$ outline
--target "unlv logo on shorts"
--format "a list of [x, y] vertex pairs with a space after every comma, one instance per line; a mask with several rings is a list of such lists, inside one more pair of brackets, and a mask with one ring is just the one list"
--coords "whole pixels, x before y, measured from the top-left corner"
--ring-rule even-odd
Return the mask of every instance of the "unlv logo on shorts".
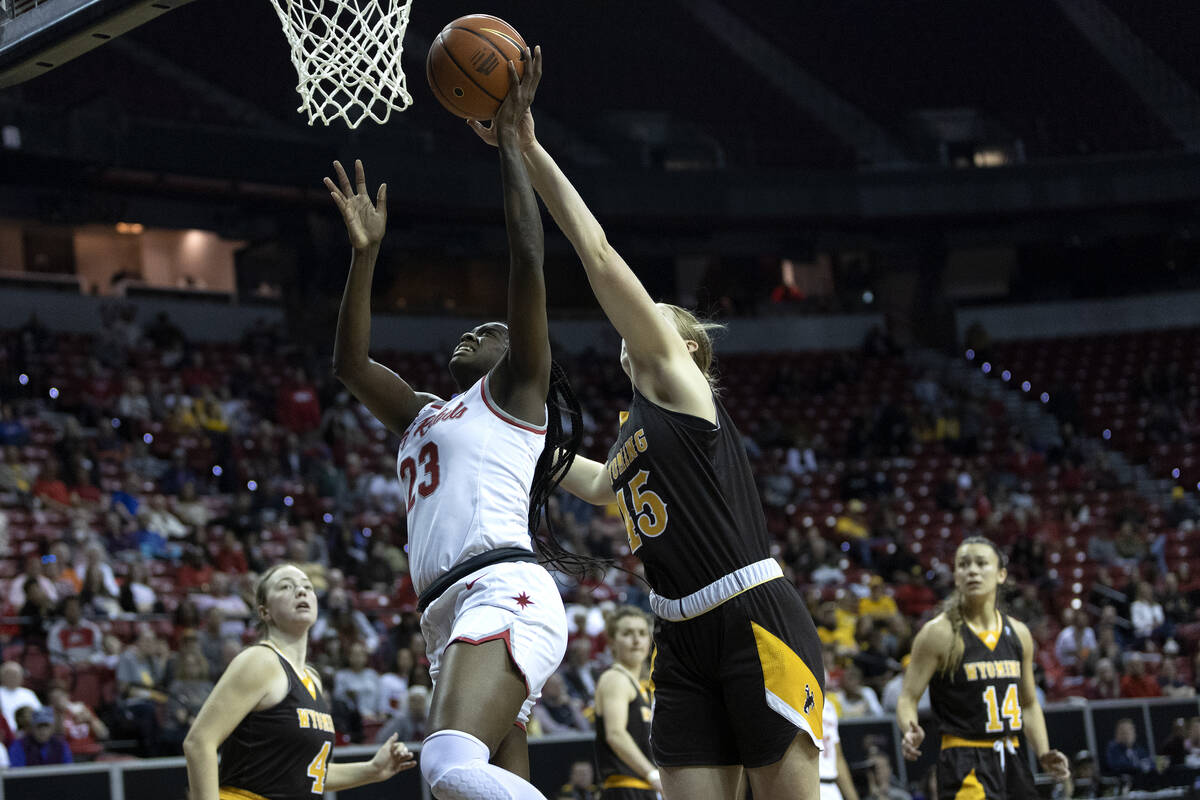
[[810, 686], [806, 684], [805, 688], [806, 696], [803, 712], [806, 715], [810, 713], [815, 706], [815, 697], [811, 690]]
[[481, 49], [474, 53], [471, 58], [471, 62], [474, 69], [481, 74], [488, 75], [497, 67], [500, 62], [498, 57], [494, 51]]

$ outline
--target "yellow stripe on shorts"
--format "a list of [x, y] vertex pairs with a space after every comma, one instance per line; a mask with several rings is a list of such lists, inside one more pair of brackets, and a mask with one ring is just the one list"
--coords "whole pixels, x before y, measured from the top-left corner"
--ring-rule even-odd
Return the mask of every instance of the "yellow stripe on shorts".
[[963, 779], [959, 789], [955, 795], [955, 800], [987, 800], [986, 792], [977, 777], [973, 768]]
[[813, 737], [818, 748], [823, 738], [823, 712], [824, 698], [820, 683], [806, 664], [786, 643], [753, 621], [752, 627], [763, 672], [768, 705], [797, 726], [806, 729]]
[[218, 795], [220, 800], [268, 800], [256, 793], [233, 787], [225, 786], [219, 788], [219, 793]]

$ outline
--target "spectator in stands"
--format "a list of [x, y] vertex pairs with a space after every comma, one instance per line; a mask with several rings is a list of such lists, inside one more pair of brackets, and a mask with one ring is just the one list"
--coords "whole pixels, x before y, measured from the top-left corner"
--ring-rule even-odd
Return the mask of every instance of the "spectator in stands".
[[69, 748], [75, 759], [93, 757], [103, 750], [101, 743], [109, 738], [109, 729], [85, 703], [70, 700], [67, 691], [61, 687], [54, 687], [49, 694], [49, 706], [55, 711], [58, 729], [62, 731]]
[[380, 717], [389, 719], [406, 707], [410, 677], [415, 664], [410, 650], [397, 648], [394, 658], [393, 670], [380, 674], [379, 687], [379, 706], [377, 711]]
[[428, 722], [430, 691], [425, 685], [410, 685], [407, 691], [407, 704], [402, 712], [393, 716], [377, 733], [376, 741], [386, 741], [394, 732], [403, 742], [420, 741], [425, 738]]
[[580, 701], [584, 707], [591, 705], [595, 696], [597, 673], [591, 658], [593, 643], [589, 637], [581, 636], [569, 641], [565, 662], [558, 672], [562, 677], [568, 692], [572, 697]]
[[533, 707], [533, 715], [539, 722], [544, 733], [590, 732], [592, 728], [582, 713], [583, 703], [568, 694], [562, 676], [555, 672], [547, 681], [543, 688], [541, 700]]
[[30, 439], [30, 430], [23, 420], [18, 417], [10, 403], [2, 403], [0, 407], [0, 446], [22, 446], [28, 444]]
[[321, 414], [317, 388], [310, 383], [303, 369], [295, 369], [279, 388], [276, 405], [276, 418], [287, 430], [300, 434], [318, 429], [321, 421]]
[[334, 683], [333, 697], [344, 702], [360, 714], [365, 722], [371, 722], [379, 719], [380, 694], [380, 678], [378, 672], [368, 665], [370, 653], [364, 643], [356, 641], [351, 644], [346, 652], [346, 661], [344, 667], [336, 672]]
[[139, 631], [136, 641], [123, 652], [117, 665], [116, 672], [119, 707], [130, 732], [138, 737], [143, 754], [154, 755], [158, 753], [160, 709], [165, 706], [167, 695], [163, 692], [164, 662], [157, 656], [158, 644], [155, 634], [146, 626]]
[[1121, 678], [1116, 669], [1112, 660], [1108, 658], [1100, 658], [1096, 663], [1094, 676], [1085, 685], [1085, 695], [1088, 699], [1099, 700], [1117, 699], [1121, 697]]
[[150, 580], [149, 571], [144, 561], [135, 561], [130, 565], [129, 572], [123, 585], [119, 597], [120, 606], [125, 613], [145, 614], [161, 611], [162, 607], [155, 591], [149, 584]]
[[88, 569], [95, 568], [99, 573], [105, 591], [114, 597], [119, 594], [120, 588], [112, 568], [107, 559], [107, 554], [103, 546], [98, 544], [91, 544], [85, 548], [83, 566], [76, 562], [75, 569], [76, 573], [83, 577], [84, 584], [86, 581], [86, 573]]
[[83, 580], [83, 586], [79, 595], [80, 600], [83, 605], [85, 615], [112, 619], [120, 616], [121, 612], [120, 604], [115, 595], [110, 592], [103, 577], [103, 573], [100, 567], [95, 564], [87, 567]]
[[1180, 678], [1177, 659], [1166, 655], [1161, 662], [1157, 678], [1162, 695], [1166, 697], [1181, 698], [1195, 697], [1196, 693], [1195, 688]]
[[223, 530], [219, 547], [212, 560], [214, 566], [219, 571], [227, 573], [242, 574], [248, 572], [249, 568], [244, 547], [231, 530]]
[[55, 602], [48, 596], [40, 582], [33, 578], [25, 578], [24, 583], [25, 602], [18, 611], [18, 616], [24, 619], [21, 624], [21, 635], [25, 646], [45, 647], [49, 630], [57, 611]]
[[1146, 747], [1137, 742], [1137, 729], [1132, 719], [1123, 717], [1116, 724], [1113, 739], [1107, 744], [1105, 752], [1105, 767], [1110, 774], [1135, 776], [1152, 774], [1155, 770], [1155, 765]]
[[1096, 649], [1097, 644], [1094, 630], [1090, 627], [1087, 612], [1081, 609], [1068, 609], [1064, 614], [1066, 624], [1060, 632], [1055, 643], [1055, 655], [1060, 665], [1070, 669], [1082, 669], [1089, 661]]
[[99, 663], [103, 657], [102, 643], [103, 635], [99, 627], [92, 622], [82, 618], [82, 608], [79, 596], [71, 596], [64, 599], [60, 605], [61, 618], [51, 626], [48, 636], [48, 648], [52, 662], [73, 666], [79, 666]]
[[174, 677], [169, 685], [163, 736], [170, 752], [177, 752], [214, 685], [210, 678], [209, 663], [198, 650], [189, 650], [181, 653]]
[[555, 796], [556, 800], [600, 800], [602, 792], [595, 782], [595, 772], [593, 762], [589, 760], [577, 760], [571, 763], [568, 781], [560, 787]]
[[1131, 605], [1131, 619], [1134, 636], [1138, 641], [1139, 646], [1148, 639], [1162, 635], [1166, 632], [1164, 626], [1166, 621], [1163, 606], [1155, 599], [1152, 585], [1147, 581], [1141, 581], [1135, 587], [1135, 599]]
[[912, 795], [904, 789], [895, 775], [890, 758], [876, 748], [874, 752], [869, 756], [868, 792], [863, 796], [863, 800], [912, 800]]
[[16, 714], [18, 709], [28, 706], [34, 709], [42, 708], [42, 704], [34, 692], [30, 689], [22, 685], [25, 676], [23, 667], [15, 661], [7, 661], [0, 665], [0, 711], [11, 731], [18, 731], [20, 727], [17, 722]]
[[900, 612], [896, 602], [886, 589], [886, 583], [880, 575], [872, 575], [869, 581], [870, 595], [858, 600], [858, 613], [860, 617], [867, 617], [884, 622], [888, 622]]
[[1153, 677], [1146, 674], [1144, 656], [1136, 651], [1126, 655], [1124, 666], [1125, 670], [1121, 680], [1121, 697], [1126, 698], [1141, 698], [1158, 697], [1162, 694], [1159, 684]]
[[20, 454], [20, 450], [15, 446], [5, 446], [4, 451], [4, 461], [0, 466], [0, 492], [16, 494], [19, 504], [26, 505], [31, 497], [32, 477]]
[[1136, 570], [1147, 556], [1148, 551], [1147, 536], [1136, 531], [1132, 521], [1126, 520], [1121, 525], [1114, 543], [1118, 558], [1117, 563], [1131, 570]]
[[9, 748], [9, 762], [12, 767], [31, 766], [72, 763], [73, 759], [70, 748], [62, 735], [55, 733], [55, 711], [48, 707], [42, 707], [33, 711], [31, 722], [32, 728], [28, 734], [18, 737]]
[[29, 554], [25, 560], [23, 573], [12, 580], [8, 596], [8, 603], [15, 609], [19, 609], [26, 604], [26, 588], [28, 581], [32, 580], [40, 586], [44, 595], [53, 602], [57, 600], [58, 594], [57, 590], [53, 583], [44, 573], [42, 558], [36, 554]]
[[182, 562], [176, 573], [174, 581], [176, 588], [185, 593], [196, 591], [205, 592], [209, 590], [215, 570], [206, 555], [197, 547], [193, 545], [184, 547]]
[[937, 605], [938, 599], [936, 594], [923, 577], [923, 571], [920, 565], [913, 565], [908, 572], [897, 573], [899, 584], [895, 590], [894, 597], [900, 612], [906, 617], [912, 620], [919, 620]]
[[833, 694], [839, 705], [839, 716], [845, 720], [871, 716], [879, 716], [884, 713], [876, 692], [871, 687], [864, 685], [862, 672], [856, 665], [849, 665], [844, 671], [840, 688]]
[[42, 470], [33, 484], [32, 491], [34, 497], [40, 500], [51, 509], [65, 510], [71, 506], [70, 490], [59, 476], [59, 467], [57, 461], [52, 459], [45, 462]]

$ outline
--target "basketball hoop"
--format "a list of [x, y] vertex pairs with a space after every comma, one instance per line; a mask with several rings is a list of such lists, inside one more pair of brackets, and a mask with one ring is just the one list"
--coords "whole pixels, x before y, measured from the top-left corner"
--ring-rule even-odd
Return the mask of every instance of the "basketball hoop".
[[412, 0], [270, 0], [280, 19], [291, 50], [291, 58], [298, 75], [297, 89], [302, 101], [297, 110], [307, 114], [309, 126], [318, 120], [326, 126], [340, 117], [352, 130], [368, 118], [380, 124], [386, 123], [392, 111], [402, 111], [412, 103], [401, 63], [404, 37]]

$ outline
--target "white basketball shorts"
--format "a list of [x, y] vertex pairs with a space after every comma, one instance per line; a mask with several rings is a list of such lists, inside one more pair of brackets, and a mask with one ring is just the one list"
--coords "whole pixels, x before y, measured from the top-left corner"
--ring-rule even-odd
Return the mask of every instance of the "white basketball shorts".
[[560, 666], [565, 653], [567, 638], [566, 615], [556, 583], [544, 567], [532, 562], [503, 562], [479, 569], [453, 585], [427, 607], [421, 618], [421, 628], [430, 662], [430, 674], [436, 685], [442, 656], [448, 644], [459, 641], [476, 644], [499, 639], [505, 642], [511, 659], [525, 680], [527, 697], [518, 714], [517, 722], [524, 727], [546, 681]]

